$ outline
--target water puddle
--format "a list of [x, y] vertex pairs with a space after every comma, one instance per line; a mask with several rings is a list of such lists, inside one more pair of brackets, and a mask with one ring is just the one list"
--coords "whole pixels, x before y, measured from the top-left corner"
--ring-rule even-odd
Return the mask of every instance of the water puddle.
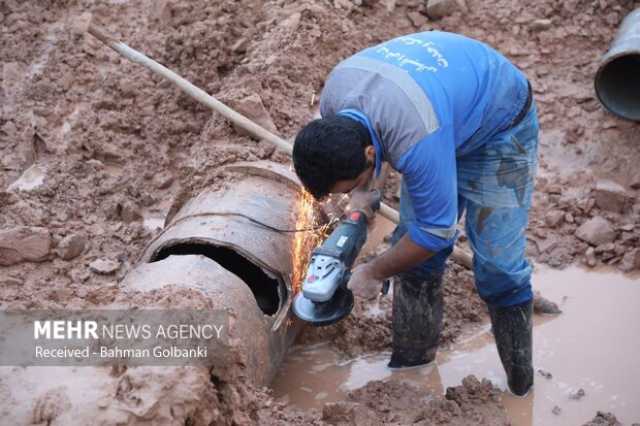
[[[534, 277], [534, 286], [547, 298], [559, 302], [564, 313], [559, 316], [536, 316], [534, 323], [534, 367], [552, 374], [549, 379], [536, 372], [535, 390], [525, 398], [516, 398], [504, 392], [503, 401], [512, 422], [515, 426], [579, 425], [589, 420], [599, 411], [612, 411], [624, 425], [640, 421], [640, 363], [637, 358], [640, 353], [640, 280], [609, 271], [595, 272], [572, 267], [562, 271], [539, 268]], [[470, 374], [489, 379], [502, 390], [506, 389], [506, 380], [489, 327], [485, 325], [447, 351], [440, 351], [435, 364], [418, 369], [393, 372], [386, 367], [389, 353], [370, 354], [353, 359], [343, 359], [326, 344], [307, 347], [294, 346], [273, 386], [275, 396], [302, 408], [321, 408], [324, 403], [344, 399], [349, 391], [362, 387], [371, 380], [387, 380], [391, 377], [417, 385], [430, 392], [444, 393], [446, 387], [459, 385], [464, 377]], [[585, 396], [576, 401], [569, 396], [583, 388]], [[559, 415], [551, 412], [557, 405], [561, 410]]]

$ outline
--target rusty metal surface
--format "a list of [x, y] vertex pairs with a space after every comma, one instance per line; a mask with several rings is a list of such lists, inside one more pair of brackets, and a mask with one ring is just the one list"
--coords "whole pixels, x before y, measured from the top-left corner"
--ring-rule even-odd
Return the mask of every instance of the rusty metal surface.
[[[216, 307], [226, 309], [236, 314], [235, 328], [239, 338], [234, 348], [229, 348], [226, 355], [245, 353], [248, 374], [257, 384], [268, 384], [284, 357], [289, 346], [301, 328], [300, 322], [292, 319], [291, 307], [292, 295], [292, 241], [295, 233], [279, 232], [273, 229], [294, 229], [299, 184], [295, 175], [288, 167], [280, 164], [265, 161], [253, 163], [238, 163], [224, 168], [237, 175], [230, 185], [221, 190], [206, 190], [185, 203], [167, 225], [161, 234], [146, 247], [136, 268], [127, 275], [121, 285], [126, 288], [143, 292], [155, 290], [167, 284], [196, 289], [211, 298]], [[266, 315], [260, 310], [250, 289], [242, 280], [209, 258], [199, 255], [172, 256], [159, 260], [162, 251], [173, 246], [193, 243], [211, 245], [230, 249], [261, 268], [266, 274], [279, 282], [280, 307], [274, 315]], [[222, 357], [216, 361], [217, 366], [231, 361]]]
[[[141, 263], [128, 274], [120, 285], [123, 290], [143, 293], [161, 289], [168, 286], [198, 290], [207, 298], [212, 309], [224, 310], [230, 318], [228, 330], [229, 341], [227, 347], [217, 340], [207, 351], [208, 363], [220, 367], [242, 363], [246, 365], [246, 373], [254, 383], [267, 384], [272, 378], [280, 362], [280, 356], [277, 352], [272, 356], [273, 335], [270, 328], [271, 322], [258, 307], [251, 291], [247, 285], [235, 275], [207, 257], [199, 255], [188, 255], [184, 256], [170, 256], [164, 260], [152, 263]], [[274, 342], [281, 341], [279, 337]]]
[[[295, 191], [283, 184], [255, 176], [249, 176], [224, 191], [205, 191], [186, 203], [163, 232], [144, 252], [142, 261], [150, 261], [164, 247], [175, 244], [181, 240], [187, 242], [196, 240], [229, 247], [237, 250], [269, 271], [282, 274], [287, 280], [291, 272], [291, 243], [292, 233], [278, 232], [268, 227], [284, 230], [294, 228], [294, 213], [297, 195]], [[269, 227], [259, 225], [255, 222], [263, 223]]]
[[264, 160], [262, 161], [233, 163], [225, 166], [223, 170], [234, 171], [242, 173], [246, 175], [260, 176], [269, 179], [288, 184], [295, 190], [301, 189], [302, 185], [297, 176], [293, 170], [291, 165], [286, 165]]
[[611, 112], [623, 118], [640, 122], [640, 62], [640, 9], [636, 9], [627, 15], [623, 21], [608, 51], [603, 57], [595, 78], [595, 89], [600, 102]]

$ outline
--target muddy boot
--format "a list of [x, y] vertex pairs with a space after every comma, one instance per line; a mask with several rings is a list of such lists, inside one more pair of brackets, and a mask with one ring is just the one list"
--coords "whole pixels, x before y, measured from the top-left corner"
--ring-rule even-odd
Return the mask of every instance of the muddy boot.
[[433, 275], [427, 278], [408, 273], [397, 275], [393, 287], [392, 354], [388, 367], [393, 368], [411, 367], [426, 364], [434, 360], [442, 327], [443, 309], [442, 274]]
[[508, 385], [512, 393], [519, 396], [525, 396], [533, 384], [532, 349], [532, 319], [533, 302], [531, 301], [522, 304], [508, 307], [489, 307], [493, 331], [499, 355], [508, 379]]

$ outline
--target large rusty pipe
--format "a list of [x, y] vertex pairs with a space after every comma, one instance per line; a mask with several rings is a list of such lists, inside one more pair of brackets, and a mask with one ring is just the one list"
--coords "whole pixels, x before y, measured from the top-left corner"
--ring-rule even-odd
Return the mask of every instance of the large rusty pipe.
[[595, 90], [600, 101], [609, 111], [623, 118], [635, 121], [640, 121], [640, 8], [628, 14], [623, 21], [608, 51], [603, 57], [595, 78]]
[[254, 384], [265, 385], [270, 382], [282, 361], [289, 346], [301, 328], [301, 323], [292, 316], [290, 307], [294, 291], [292, 282], [294, 263], [292, 251], [294, 233], [281, 231], [295, 228], [299, 192], [299, 183], [296, 176], [284, 165], [267, 161], [247, 163], [238, 163], [225, 167], [230, 179], [222, 189], [207, 189], [186, 202], [168, 222], [161, 233], [145, 249], [138, 264], [125, 278], [121, 284], [123, 290], [135, 293], [147, 293], [160, 290], [167, 285], [196, 291], [209, 300], [209, 307], [226, 311], [231, 319], [229, 329], [231, 345], [211, 352], [209, 359], [216, 369], [224, 370], [238, 363], [244, 366], [246, 375]]

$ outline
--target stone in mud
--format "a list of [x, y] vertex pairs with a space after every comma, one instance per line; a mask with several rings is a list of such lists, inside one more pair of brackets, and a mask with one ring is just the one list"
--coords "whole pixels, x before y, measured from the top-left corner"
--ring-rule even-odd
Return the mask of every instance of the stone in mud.
[[635, 226], [632, 224], [625, 224], [618, 227], [618, 229], [622, 231], [625, 231], [629, 232], [634, 230]]
[[573, 215], [574, 214], [567, 212], [564, 216], [565, 223], [566, 222], [570, 224], [571, 224], [575, 223], [575, 219]]
[[81, 36], [87, 33], [89, 27], [92, 21], [92, 15], [90, 12], [86, 12], [72, 18], [69, 23], [71, 33], [77, 36]]
[[538, 19], [533, 21], [530, 25], [530, 29], [534, 31], [544, 31], [550, 29], [552, 26], [552, 21], [549, 19]]
[[607, 252], [613, 252], [615, 249], [615, 244], [613, 243], [605, 243], [607, 244], [602, 244], [597, 246], [595, 249], [595, 253], [597, 254], [601, 254]]
[[550, 194], [561, 195], [562, 193], [562, 186], [559, 184], [551, 184], [546, 187], [546, 191]]
[[235, 42], [231, 48], [232, 51], [236, 53], [242, 53], [246, 52], [248, 44], [249, 44], [249, 38], [245, 37], [241, 37]]
[[275, 151], [276, 147], [272, 144], [268, 142], [264, 141], [260, 141], [258, 144], [258, 149], [256, 155], [261, 159], [267, 159], [271, 157]]
[[109, 220], [120, 220], [126, 223], [142, 220], [142, 215], [137, 205], [133, 201], [120, 197], [118, 200], [109, 202], [104, 208], [106, 215]]
[[427, 5], [427, 14], [429, 18], [436, 20], [443, 18], [452, 14], [456, 11], [458, 7], [458, 3], [454, 0], [428, 0]]
[[554, 228], [555, 228], [562, 224], [563, 220], [564, 220], [565, 214], [563, 211], [559, 210], [552, 210], [552, 211], [548, 213], [545, 217], [545, 222], [549, 227]]
[[636, 173], [631, 179], [629, 183], [630, 188], [637, 190], [640, 189], [640, 172], [636, 172]]
[[538, 369], [538, 373], [545, 378], [549, 380], [553, 377], [551, 373], [547, 371], [542, 369]]
[[614, 241], [616, 233], [609, 221], [600, 216], [597, 216], [585, 222], [576, 230], [575, 235], [577, 238], [590, 244], [596, 246]]
[[640, 269], [640, 249], [637, 248], [632, 250], [625, 253], [619, 266], [620, 269], [624, 272], [629, 272], [635, 270]]
[[39, 262], [44, 261], [48, 256], [51, 249], [52, 241], [50, 233], [48, 229], [40, 227], [33, 227], [22, 226], [11, 229], [0, 231], [0, 266], [10, 266], [24, 261]]
[[[232, 108], [272, 133], [277, 133], [277, 129], [269, 113], [266, 109], [259, 94], [254, 93], [236, 101], [233, 100], [229, 102]], [[251, 134], [241, 127], [234, 125], [236, 132], [242, 135], [251, 136]]]
[[595, 254], [595, 249], [592, 247], [588, 247], [585, 253], [585, 259], [586, 263], [589, 267], [593, 267], [597, 265], [597, 260]]
[[356, 6], [372, 7], [378, 0], [352, 0], [353, 4], [357, 5]]
[[383, 425], [376, 417], [375, 413], [362, 404], [344, 401], [339, 401], [337, 402], [324, 404], [322, 411], [322, 420], [332, 425], [339, 425], [343, 424], [354, 425]]
[[396, 0], [383, 0], [383, 3], [387, 11], [391, 13], [392, 12], [395, 10], [397, 2]]
[[110, 275], [116, 272], [120, 267], [120, 263], [112, 260], [106, 259], [96, 259], [89, 264], [89, 269], [93, 272], [100, 275]]
[[169, 172], [161, 172], [163, 173], [156, 174], [153, 178], [155, 188], [161, 190], [169, 188], [173, 184], [174, 180], [173, 175]]
[[130, 223], [136, 221], [142, 220], [142, 215], [140, 211], [138, 206], [134, 203], [130, 201], [126, 201], [121, 205], [120, 216], [121, 220], [126, 223]]
[[34, 164], [22, 173], [23, 174], [6, 189], [9, 191], [22, 191], [27, 192], [36, 190], [42, 188], [44, 184], [46, 169], [42, 166]]
[[624, 213], [631, 207], [633, 199], [627, 192], [623, 186], [613, 181], [604, 179], [602, 180], [598, 180], [594, 189], [593, 193], [595, 200], [596, 206], [603, 210], [620, 213]]
[[585, 214], [589, 214], [595, 205], [595, 200], [592, 198], [583, 198], [576, 203], [577, 207]]
[[583, 398], [586, 394], [585, 390], [581, 388], [576, 391], [571, 393], [569, 396], [569, 398], [575, 400], [579, 400]]
[[[21, 82], [24, 78], [25, 72], [25, 66], [17, 62], [4, 62], [2, 69], [2, 87], [5, 99], [10, 99], [14, 98], [18, 95], [19, 91], [22, 86]], [[3, 102], [2, 108], [8, 111], [10, 107], [10, 102]]]
[[557, 304], [547, 299], [540, 295], [540, 293], [536, 291], [534, 294], [533, 305], [534, 312], [538, 314], [558, 314], [562, 313]]
[[71, 407], [71, 403], [67, 394], [67, 390], [65, 386], [61, 386], [56, 388], [51, 389], [37, 399], [33, 408], [32, 417], [33, 424], [51, 424], [66, 411], [68, 411]]
[[595, 417], [590, 421], [584, 424], [583, 426], [623, 426], [612, 413], [607, 413], [598, 411]]
[[533, 234], [542, 239], [546, 239], [547, 237], [547, 231], [543, 228], [542, 228], [537, 227], [533, 229]]
[[407, 13], [407, 17], [411, 22], [414, 27], [418, 29], [422, 28], [428, 21], [428, 20], [425, 16], [420, 13], [416, 11], [411, 11]]
[[82, 254], [86, 245], [87, 241], [86, 237], [84, 235], [76, 234], [71, 234], [62, 239], [59, 244], [57, 250], [58, 256], [64, 260], [70, 260], [75, 258]]

